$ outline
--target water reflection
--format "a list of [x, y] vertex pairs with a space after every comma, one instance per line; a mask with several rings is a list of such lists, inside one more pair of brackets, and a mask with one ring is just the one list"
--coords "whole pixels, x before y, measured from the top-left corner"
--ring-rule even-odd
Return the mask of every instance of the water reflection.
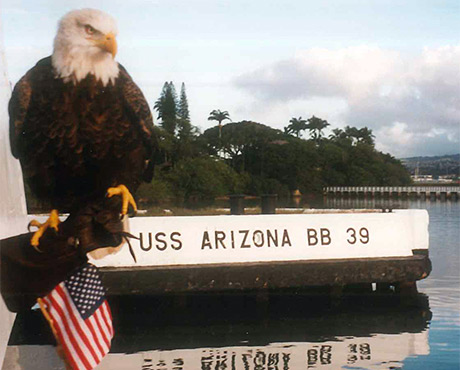
[[[350, 368], [384, 369], [400, 367], [405, 358], [412, 356], [429, 354], [427, 326], [431, 316], [426, 295], [419, 294], [409, 299], [400, 297], [393, 293], [362, 292], [361, 287], [353, 287], [345, 296], [335, 297], [311, 291], [307, 292], [296, 291], [280, 294], [275, 293], [264, 299], [254, 295], [199, 296], [179, 297], [144, 297], [116, 299], [112, 298], [111, 305], [114, 309], [115, 326], [117, 333], [113, 343], [111, 352], [97, 369], [103, 370], [133, 369], [178, 370], [216, 369], [253, 370], [340, 369], [346, 366]], [[14, 352], [15, 366], [7, 369], [37, 369], [37, 359], [41, 359], [47, 364], [43, 369], [61, 369], [52, 346], [53, 338], [47, 334], [48, 328], [37, 312], [18, 317], [8, 349], [10, 360]]]

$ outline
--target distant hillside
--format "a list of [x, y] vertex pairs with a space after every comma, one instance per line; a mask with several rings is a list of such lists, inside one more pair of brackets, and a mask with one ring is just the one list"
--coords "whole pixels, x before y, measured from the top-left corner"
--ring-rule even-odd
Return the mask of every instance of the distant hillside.
[[435, 156], [429, 157], [425, 156], [405, 158], [401, 159], [402, 163], [406, 166], [413, 175], [417, 167], [419, 175], [433, 175], [435, 178], [439, 176], [450, 175], [460, 176], [460, 152], [459, 154], [439, 156]]

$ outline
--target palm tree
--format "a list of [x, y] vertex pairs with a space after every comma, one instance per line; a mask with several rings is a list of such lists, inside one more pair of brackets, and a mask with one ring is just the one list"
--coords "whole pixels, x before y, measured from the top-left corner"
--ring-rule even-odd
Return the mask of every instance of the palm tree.
[[342, 129], [338, 128], [334, 129], [333, 129], [331, 134], [329, 135], [329, 139], [333, 141], [338, 141], [341, 139], [346, 138], [346, 134], [345, 133]]
[[353, 143], [358, 140], [359, 134], [359, 130], [355, 127], [346, 126], [344, 130], [346, 137], [350, 139]]
[[310, 132], [312, 139], [318, 143], [321, 139], [323, 135], [322, 133], [323, 129], [330, 125], [327, 121], [314, 116], [313, 116], [307, 120], [308, 123], [306, 128], [308, 128]]
[[228, 111], [214, 110], [210, 112], [210, 117], [209, 115], [208, 120], [213, 120], [218, 121], [219, 131], [219, 138], [221, 138], [222, 125], [222, 121], [226, 120], [230, 120], [231, 121]]
[[373, 135], [372, 130], [367, 127], [364, 127], [358, 130], [358, 132], [357, 141], [369, 145], [373, 146], [374, 144], [374, 140], [375, 136]]
[[297, 120], [297, 118], [293, 118], [289, 121], [290, 123], [291, 124], [284, 128], [284, 132], [287, 134], [294, 134], [298, 139], [300, 136], [300, 132], [306, 130], [307, 128], [307, 120], [302, 119], [301, 115]]

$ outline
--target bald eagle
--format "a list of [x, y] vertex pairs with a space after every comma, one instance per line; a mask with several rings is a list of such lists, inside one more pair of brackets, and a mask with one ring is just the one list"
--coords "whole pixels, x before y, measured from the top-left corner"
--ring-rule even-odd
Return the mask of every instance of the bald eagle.
[[38, 247], [40, 238], [48, 227], [59, 230], [58, 210], [71, 212], [94, 200], [106, 196], [121, 195], [123, 199], [121, 213], [126, 215], [130, 203], [136, 209], [132, 195], [143, 180], [150, 181], [153, 173], [152, 153], [153, 123], [149, 107], [142, 93], [124, 68], [115, 61], [117, 28], [115, 20], [104, 12], [93, 9], [82, 9], [69, 12], [60, 20], [52, 55], [41, 60], [21, 78], [14, 88], [9, 104], [10, 124], [10, 139], [12, 154], [20, 160], [24, 178], [34, 195], [39, 199], [47, 202], [52, 210], [49, 219], [43, 224], [32, 222], [38, 229], [30, 241], [33, 246]]

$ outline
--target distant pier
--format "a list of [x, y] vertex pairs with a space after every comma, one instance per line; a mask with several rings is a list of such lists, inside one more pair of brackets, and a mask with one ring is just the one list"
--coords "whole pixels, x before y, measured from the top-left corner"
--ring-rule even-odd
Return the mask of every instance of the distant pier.
[[456, 201], [458, 200], [460, 192], [460, 186], [417, 186], [395, 187], [388, 187], [384, 186], [380, 187], [376, 186], [366, 186], [364, 187], [326, 187], [322, 190], [326, 196], [337, 197], [349, 197], [372, 198], [416, 198], [414, 199], [445, 200], [449, 199]]

